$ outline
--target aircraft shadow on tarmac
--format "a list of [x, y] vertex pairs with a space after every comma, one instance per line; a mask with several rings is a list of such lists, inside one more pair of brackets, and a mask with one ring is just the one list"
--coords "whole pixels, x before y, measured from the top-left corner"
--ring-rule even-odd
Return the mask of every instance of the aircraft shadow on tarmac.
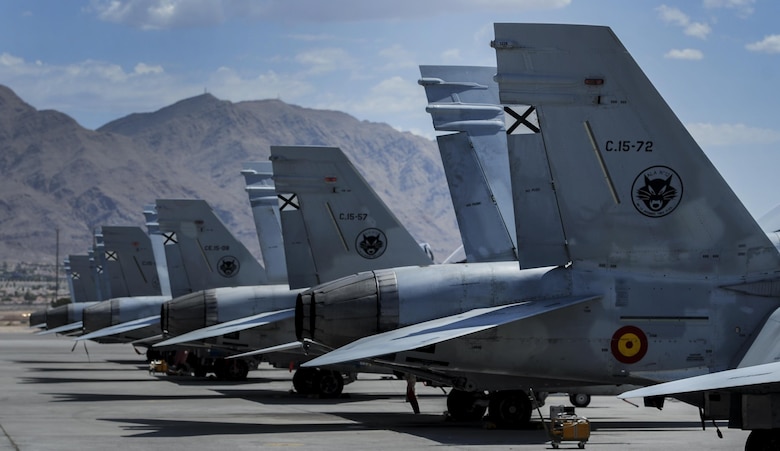
[[87, 378], [65, 377], [23, 377], [19, 379], [19, 384], [49, 384], [72, 383], [88, 383], [92, 384], [107, 383], [130, 382], [137, 384], [137, 383], [150, 382], [154, 382], [154, 379], [131, 378], [123, 379], [103, 379]]
[[[482, 422], [469, 422], [465, 423], [446, 421], [442, 414], [428, 414], [331, 412], [330, 415], [349, 420], [354, 423], [332, 422], [301, 423], [299, 413], [274, 414], [274, 423], [240, 423], [130, 418], [108, 418], [101, 421], [132, 424], [120, 426], [130, 434], [125, 437], [165, 438], [206, 436], [210, 435], [283, 434], [385, 430], [421, 437], [447, 446], [544, 444], [550, 440], [540, 422], [532, 422], [530, 429], [516, 429], [484, 430]], [[591, 423], [594, 431], [626, 430], [643, 430], [663, 434], [671, 430], [699, 428], [700, 422], [652, 422], [630, 421], [618, 422]], [[286, 415], [290, 416], [290, 424], [278, 423]]]
[[281, 434], [362, 431], [379, 430], [387, 430], [422, 437], [448, 446], [463, 445], [510, 445], [544, 443], [549, 440], [544, 430], [501, 430], [483, 431], [478, 423], [469, 423], [467, 428], [463, 423], [445, 422], [442, 415], [420, 414], [376, 414], [370, 413], [330, 414], [350, 419], [356, 423], [346, 423], [339, 421], [332, 423], [300, 423], [300, 413], [290, 413], [290, 424], [279, 424], [278, 419], [281, 415], [274, 415], [276, 422], [267, 424], [259, 423], [238, 423], [129, 418], [113, 418], [100, 420], [121, 423], [131, 423], [120, 427], [131, 433], [125, 437], [167, 438], [218, 435], [271, 434], [277, 436]]

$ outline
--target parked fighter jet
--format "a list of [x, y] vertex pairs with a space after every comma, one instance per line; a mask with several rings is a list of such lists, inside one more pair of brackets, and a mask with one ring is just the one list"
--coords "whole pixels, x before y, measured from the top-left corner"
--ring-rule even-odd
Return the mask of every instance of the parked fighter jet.
[[[171, 297], [162, 294], [159, 274], [160, 270], [155, 259], [150, 238], [140, 227], [124, 226], [107, 226], [100, 229], [100, 245], [95, 248], [103, 257], [102, 271], [107, 281], [104, 285], [104, 291], [112, 297], [87, 308], [83, 313], [83, 334], [77, 340], [92, 340], [100, 342], [126, 343], [140, 336], [159, 334], [159, 305]], [[135, 333], [129, 337], [124, 335], [131, 332]]]
[[[314, 366], [375, 357], [389, 366], [450, 383], [463, 390], [494, 390], [490, 410], [529, 417], [527, 392], [594, 384], [647, 384], [728, 368], [740, 359], [770, 313], [780, 305], [780, 294], [774, 291], [780, 255], [608, 27], [497, 24], [494, 45], [497, 53], [500, 97], [511, 124], [506, 128], [516, 212], [531, 211], [527, 205], [541, 205], [546, 218], [560, 218], [545, 240], [525, 242], [518, 222], [518, 255], [523, 256], [525, 245], [553, 266], [522, 270], [493, 263], [395, 269], [352, 276], [305, 291], [298, 300], [296, 321], [298, 337], [344, 347], [305, 364]], [[519, 179], [516, 163], [530, 157], [548, 169], [525, 181]], [[537, 136], [523, 141], [512, 133], [526, 127]], [[385, 333], [354, 341], [376, 331]]]
[[[202, 289], [207, 286], [232, 286], [243, 284], [259, 283], [266, 280], [264, 269], [242, 244], [232, 236], [204, 200], [170, 200], [162, 199], [157, 201], [156, 227], [167, 235], [162, 244], [170, 258], [166, 267], [177, 271], [169, 276], [169, 282], [179, 295]], [[117, 297], [86, 310], [85, 317], [89, 316], [86, 333], [79, 340], [112, 337], [112, 341], [129, 342], [160, 334], [160, 309], [162, 304], [172, 298], [161, 294], [153, 296]], [[146, 259], [152, 258], [151, 240], [147, 239], [148, 246], [144, 247]], [[132, 242], [142, 242], [142, 237], [136, 237]], [[147, 265], [150, 270], [155, 266]], [[145, 278], [151, 280], [151, 274]]]
[[69, 255], [65, 265], [72, 302], [68, 304], [48, 309], [46, 313], [46, 319], [47, 329], [37, 334], [68, 333], [80, 332], [82, 328], [82, 313], [84, 309], [100, 301], [96, 278], [97, 273], [93, 258], [88, 254], [86, 255]]
[[[279, 197], [288, 275], [291, 287], [269, 286], [246, 287], [231, 291], [209, 290], [167, 303], [163, 311], [163, 327], [174, 337], [156, 345], [161, 346], [209, 339], [204, 345], [239, 351], [264, 348], [284, 345], [294, 341], [293, 308], [301, 284], [315, 283], [351, 273], [360, 268], [378, 268], [404, 261], [417, 264], [432, 264], [431, 260], [387, 208], [339, 149], [323, 147], [271, 147], [274, 181]], [[340, 374], [332, 371], [304, 370], [296, 373], [293, 381], [298, 392], [312, 391], [331, 396], [340, 392], [343, 385]], [[293, 356], [271, 356], [274, 361], [287, 363], [305, 359], [301, 353]], [[264, 194], [248, 186], [252, 207], [261, 203], [255, 196]], [[249, 185], [253, 183], [252, 170], [244, 170]], [[211, 312], [210, 318], [202, 313]]]

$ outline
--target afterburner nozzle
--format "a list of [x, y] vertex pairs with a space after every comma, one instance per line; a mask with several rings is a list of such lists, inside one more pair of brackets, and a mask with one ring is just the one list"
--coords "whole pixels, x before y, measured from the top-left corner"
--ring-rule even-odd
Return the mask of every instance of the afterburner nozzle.
[[166, 335], [175, 336], [180, 335], [209, 326], [217, 322], [217, 306], [215, 290], [205, 290], [181, 296], [163, 304], [161, 310], [161, 324], [163, 331]]
[[363, 337], [396, 328], [398, 324], [398, 302], [397, 285], [394, 272], [387, 270], [360, 273], [316, 286], [298, 295], [296, 302], [296, 315], [295, 322], [297, 339], [302, 340], [308, 338], [333, 347], [338, 347]]
[[116, 299], [113, 299], [101, 302], [84, 309], [82, 318], [83, 324], [83, 329], [85, 333], [91, 333], [113, 325], [117, 324], [114, 320], [115, 316], [118, 317], [119, 313], [119, 306]]

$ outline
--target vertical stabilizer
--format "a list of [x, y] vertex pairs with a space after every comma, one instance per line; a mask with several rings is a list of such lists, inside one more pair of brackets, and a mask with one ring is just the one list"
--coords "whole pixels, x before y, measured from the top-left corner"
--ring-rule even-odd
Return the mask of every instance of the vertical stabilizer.
[[267, 277], [270, 284], [287, 284], [287, 273], [279, 212], [279, 207], [272, 178], [272, 163], [266, 162], [247, 162], [241, 172], [245, 179], [247, 193], [249, 197]]
[[110, 282], [111, 298], [162, 295], [153, 251], [150, 238], [140, 227], [124, 226], [105, 226], [101, 228], [103, 247], [102, 258], [104, 272]]
[[251, 254], [241, 242], [232, 235], [207, 203], [202, 200], [157, 200], [156, 205], [159, 227], [162, 233], [173, 233], [168, 237], [169, 246], [177, 246], [186, 270], [192, 292], [210, 288], [255, 285], [263, 285], [267, 283], [264, 268]]
[[[157, 276], [160, 284], [161, 295], [171, 297], [173, 281], [178, 281], [180, 286], [188, 283], [181, 261], [179, 256], [179, 266], [170, 265], [170, 270], [166, 253], [165, 244], [165, 238], [160, 230], [157, 221], [156, 205], [152, 204], [150, 205], [145, 205], [143, 209], [147, 231], [153, 251], [156, 267]], [[190, 291], [189, 290], [181, 290], [181, 295]]]
[[[778, 252], [610, 29], [597, 26], [530, 24], [496, 24], [493, 46], [496, 50], [501, 103], [506, 106], [531, 105], [535, 108], [546, 158], [549, 164], [568, 254], [575, 265], [655, 271], [736, 275], [774, 271], [779, 265]], [[509, 135], [509, 148], [522, 153], [522, 147]]]
[[438, 144], [463, 242], [468, 262], [508, 261], [517, 259], [514, 228], [515, 216], [512, 203], [509, 168], [506, 153], [506, 142], [502, 109], [498, 101], [498, 88], [493, 78], [496, 68], [463, 66], [420, 66], [421, 78], [419, 82], [425, 89], [429, 104], [426, 109], [432, 116], [434, 127], [437, 131], [458, 132], [437, 137]]
[[[339, 149], [330, 147], [293, 147], [271, 146], [271, 154], [276, 190], [279, 197], [285, 246], [306, 242], [310, 247], [315, 273], [303, 275], [291, 255], [287, 254], [288, 275], [291, 288], [311, 286], [361, 271], [399, 266], [432, 264], [431, 260]], [[304, 220], [303, 236], [288, 236], [288, 218], [297, 226]]]
[[106, 270], [106, 264], [104, 256], [105, 247], [101, 228], [99, 227], [95, 229], [93, 236], [93, 257], [96, 270], [96, 281], [101, 299], [110, 299], [112, 296], [112, 281]]
[[94, 276], [94, 271], [88, 255], [69, 255], [68, 259], [71, 275], [71, 281], [73, 288], [73, 302], [90, 302], [101, 301], [98, 297], [98, 292]]

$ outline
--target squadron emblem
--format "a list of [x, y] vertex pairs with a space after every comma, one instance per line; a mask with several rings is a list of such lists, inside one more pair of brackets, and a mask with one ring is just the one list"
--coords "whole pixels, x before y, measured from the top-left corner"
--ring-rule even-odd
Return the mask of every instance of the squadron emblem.
[[219, 274], [226, 278], [231, 278], [238, 274], [240, 267], [239, 261], [235, 257], [231, 256], [224, 256], [217, 262], [217, 267]]
[[374, 259], [380, 257], [385, 251], [387, 247], [387, 240], [385, 235], [381, 230], [374, 228], [368, 228], [359, 233], [356, 239], [355, 248], [359, 255], [367, 259]]
[[682, 182], [675, 171], [665, 166], [655, 166], [645, 170], [637, 176], [632, 186], [632, 197], [635, 208], [644, 216], [656, 218], [666, 216], [676, 209], [681, 200], [683, 192]]

